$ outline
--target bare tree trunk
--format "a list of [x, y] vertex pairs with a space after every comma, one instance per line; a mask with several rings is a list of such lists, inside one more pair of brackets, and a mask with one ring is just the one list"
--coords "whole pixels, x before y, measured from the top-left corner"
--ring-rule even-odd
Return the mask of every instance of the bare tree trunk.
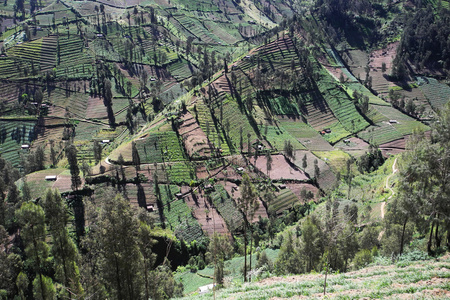
[[450, 248], [450, 223], [447, 222], [446, 226], [447, 230], [447, 248]]
[[245, 221], [244, 219], [244, 282], [247, 282], [247, 231]]
[[[436, 223], [435, 238], [436, 248], [440, 248], [441, 242], [441, 240], [438, 233], [439, 231], [439, 218], [438, 220], [437, 218]], [[437, 216], [438, 218], [438, 215]]]
[[[252, 265], [252, 244], [253, 240], [252, 231], [250, 228], [250, 248], [249, 265], [249, 270], [251, 273]], [[250, 274], [249, 280], [251, 283], [251, 276]]]
[[429, 238], [427, 246], [427, 250], [428, 254], [431, 254], [432, 238], [433, 231], [434, 227], [434, 221], [432, 221], [431, 226]]
[[406, 217], [403, 225], [401, 240], [399, 255], [400, 253], [400, 257], [401, 256], [403, 252], [404, 242], [405, 230], [408, 218], [409, 217]]
[[328, 269], [328, 264], [329, 266], [328, 259], [329, 261], [328, 257], [329, 253], [327, 255], [325, 271], [327, 272], [325, 272], [324, 285], [324, 297], [326, 294], [327, 279]]

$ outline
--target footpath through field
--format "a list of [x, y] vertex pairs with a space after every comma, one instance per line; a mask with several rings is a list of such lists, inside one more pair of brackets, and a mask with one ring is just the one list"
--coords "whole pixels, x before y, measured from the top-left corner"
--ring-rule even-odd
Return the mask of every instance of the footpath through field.
[[[389, 179], [399, 170], [396, 168], [397, 158], [395, 158], [392, 168], [392, 174], [389, 175], [386, 179], [385, 188], [390, 190], [391, 191], [391, 195], [389, 196], [387, 200], [389, 200], [393, 197], [395, 193], [393, 189], [391, 188], [389, 184]], [[384, 219], [386, 201], [383, 201], [381, 205], [381, 218]], [[381, 239], [385, 231], [385, 229], [383, 229], [380, 233], [378, 237], [378, 240], [382, 240]]]

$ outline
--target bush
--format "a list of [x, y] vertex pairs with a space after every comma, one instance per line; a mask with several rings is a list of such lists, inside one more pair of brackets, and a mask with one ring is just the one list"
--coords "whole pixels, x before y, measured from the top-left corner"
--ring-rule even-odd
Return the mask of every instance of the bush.
[[356, 253], [356, 254], [353, 260], [353, 264], [355, 269], [359, 269], [364, 267], [373, 262], [373, 256], [371, 251], [367, 249], [363, 249]]
[[404, 255], [399, 256], [397, 264], [398, 267], [403, 267], [408, 266], [411, 262], [423, 260], [429, 260], [431, 257], [426, 253], [419, 250], [413, 250], [413, 251], [402, 254]]

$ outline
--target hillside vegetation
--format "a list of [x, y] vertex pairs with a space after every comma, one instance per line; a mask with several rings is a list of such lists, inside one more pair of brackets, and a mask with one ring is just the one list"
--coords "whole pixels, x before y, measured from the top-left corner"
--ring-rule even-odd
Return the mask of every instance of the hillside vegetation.
[[[267, 278], [260, 281], [218, 290], [215, 294], [216, 299], [321, 299], [325, 297], [329, 299], [360, 299], [364, 298], [393, 299], [447, 299], [450, 295], [450, 285], [449, 272], [450, 262], [448, 256], [434, 260], [400, 261], [393, 265], [385, 264], [370, 266], [357, 271], [348, 272], [343, 274], [328, 274], [326, 296], [324, 296], [324, 274], [291, 275]], [[211, 299], [213, 291], [203, 294], [197, 294], [182, 299]]]
[[[400, 261], [405, 254], [416, 251], [435, 257], [445, 253], [450, 246], [448, 191], [450, 107], [448, 26], [449, 1], [291, 0], [131, 0], [122, 1], [26, 0], [3, 1], [0, 10], [0, 271], [0, 299], [22, 298], [164, 299], [187, 294], [214, 280], [220, 287], [254, 280], [261, 267], [268, 269], [266, 275], [330, 273], [331, 283], [343, 279], [333, 272], [349, 272], [387, 256]], [[378, 297], [395, 296], [396, 288], [385, 282], [386, 287]], [[318, 296], [320, 285], [304, 286], [309, 296]], [[271, 290], [260, 297], [290, 297], [289, 292], [276, 295]], [[348, 283], [356, 289], [367, 289], [356, 280]]]

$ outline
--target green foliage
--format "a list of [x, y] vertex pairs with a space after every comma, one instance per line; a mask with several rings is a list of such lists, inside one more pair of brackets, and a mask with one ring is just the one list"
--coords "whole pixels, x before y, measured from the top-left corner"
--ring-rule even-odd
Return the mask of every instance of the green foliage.
[[353, 259], [353, 267], [356, 269], [360, 269], [367, 266], [369, 264], [370, 264], [373, 260], [372, 252], [368, 249], [363, 249], [361, 250], [355, 254], [355, 256]]
[[69, 166], [71, 175], [72, 189], [76, 191], [81, 184], [81, 179], [79, 174], [80, 172], [78, 164], [77, 154], [77, 150], [75, 146], [73, 145], [69, 145], [68, 147], [67, 145], [65, 152], [66, 152], [66, 156], [69, 163]]
[[450, 12], [446, 9], [442, 9], [436, 14], [430, 7], [420, 9], [409, 19], [403, 32], [401, 41], [397, 55], [394, 61], [394, 70], [398, 70], [393, 75], [397, 78], [403, 78], [405, 74], [401, 71], [407, 67], [405, 65], [407, 60], [406, 55], [418, 69], [438, 67], [442, 67], [447, 70], [450, 66], [449, 44], [439, 42], [445, 40], [450, 34], [450, 26], [446, 20], [450, 17]]
[[[73, 295], [82, 295], [83, 291], [80, 280], [80, 276], [77, 263], [78, 258], [78, 252], [75, 244], [69, 235], [69, 232], [66, 226], [67, 226], [69, 219], [69, 212], [66, 204], [62, 199], [58, 190], [47, 190], [45, 198], [42, 205], [46, 215], [46, 221], [49, 227], [49, 231], [52, 236], [53, 242], [51, 250], [55, 260], [56, 278], [68, 288]], [[62, 291], [60, 295], [67, 295], [67, 291]]]
[[369, 152], [364, 155], [359, 158], [358, 165], [358, 171], [363, 174], [367, 172], [372, 172], [378, 169], [384, 162], [384, 158], [382, 154], [380, 149], [379, 149], [375, 146], [370, 146]]

